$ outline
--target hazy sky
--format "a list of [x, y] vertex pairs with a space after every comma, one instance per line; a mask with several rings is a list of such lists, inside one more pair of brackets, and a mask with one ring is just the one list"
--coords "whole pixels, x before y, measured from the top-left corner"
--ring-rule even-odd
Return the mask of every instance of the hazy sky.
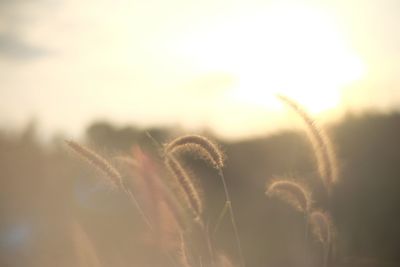
[[0, 0], [0, 126], [19, 127], [32, 118], [37, 118], [45, 132], [64, 131], [77, 135], [91, 120], [105, 118], [121, 123], [137, 123], [141, 125], [178, 124], [193, 128], [204, 126], [230, 137], [259, 134], [287, 123], [287, 116], [272, 95], [277, 92], [289, 95], [317, 114], [328, 114], [367, 108], [392, 109], [400, 107], [400, 0], [270, 1], [253, 0], [233, 1], [211, 0], [194, 1], [186, 0], [95, 0]]

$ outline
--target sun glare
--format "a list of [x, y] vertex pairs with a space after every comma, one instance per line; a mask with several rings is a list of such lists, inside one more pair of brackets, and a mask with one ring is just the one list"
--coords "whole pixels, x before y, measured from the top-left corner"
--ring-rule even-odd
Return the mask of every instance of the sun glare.
[[247, 15], [233, 16], [231, 20], [227, 20], [212, 30], [205, 30], [200, 37], [187, 38], [179, 43], [177, 48], [207, 72], [217, 72], [221, 71], [231, 73], [238, 81], [229, 93], [233, 97], [238, 101], [245, 102], [252, 105], [260, 105], [270, 108], [276, 106], [272, 100], [275, 93], [284, 94], [297, 100], [305, 106], [312, 112], [317, 113], [339, 105], [343, 88], [362, 76], [364, 69], [363, 63], [352, 50], [335, 22], [334, 17], [324, 10], [302, 6], [276, 5]]

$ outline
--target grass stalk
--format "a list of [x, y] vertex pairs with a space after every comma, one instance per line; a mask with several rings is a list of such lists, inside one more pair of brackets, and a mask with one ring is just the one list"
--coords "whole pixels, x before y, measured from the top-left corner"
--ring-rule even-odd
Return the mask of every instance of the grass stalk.
[[222, 181], [225, 195], [226, 203], [227, 208], [229, 212], [234, 233], [236, 241], [236, 243], [239, 255], [240, 262], [242, 267], [245, 267], [245, 261], [242, 248], [241, 242], [237, 225], [232, 206], [232, 204], [230, 196], [226, 182], [223, 172], [220, 168], [218, 172]]

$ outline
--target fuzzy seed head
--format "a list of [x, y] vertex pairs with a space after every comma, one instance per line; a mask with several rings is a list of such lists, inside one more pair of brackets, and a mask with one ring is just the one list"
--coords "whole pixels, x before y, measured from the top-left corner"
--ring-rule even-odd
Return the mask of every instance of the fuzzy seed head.
[[332, 240], [333, 234], [332, 223], [329, 215], [327, 212], [319, 211], [314, 211], [310, 216], [310, 223], [312, 227], [312, 231], [317, 240], [323, 244], [330, 244]]
[[201, 199], [199, 192], [196, 188], [191, 178], [185, 170], [177, 160], [172, 156], [167, 156], [165, 159], [165, 164], [171, 173], [175, 178], [189, 206], [193, 212], [196, 218], [200, 218], [203, 211], [203, 207]]
[[177, 138], [169, 143], [165, 147], [165, 151], [168, 155], [168, 153], [175, 153], [179, 154], [183, 152], [190, 152], [194, 153], [198, 155], [210, 163], [214, 167], [218, 169], [222, 169], [224, 165], [224, 156], [220, 148], [215, 144], [206, 138], [202, 136], [196, 135], [188, 135], [181, 137]]
[[332, 185], [337, 182], [338, 178], [338, 172], [337, 161], [336, 157], [331, 140], [325, 132], [323, 128], [319, 126], [317, 122], [297, 103], [293, 100], [285, 96], [280, 95], [276, 96], [284, 103], [294, 110], [298, 115], [302, 118], [306, 125], [308, 130], [308, 136], [313, 148], [316, 159], [317, 164], [318, 172], [325, 186], [329, 191]]
[[311, 197], [311, 193], [302, 185], [293, 181], [279, 179], [281, 180], [276, 180], [271, 183], [267, 186], [266, 195], [272, 197], [277, 197], [285, 201], [299, 211], [306, 213], [310, 210], [312, 201]]
[[108, 177], [114, 186], [121, 188], [123, 184], [122, 181], [122, 177], [118, 170], [114, 167], [104, 158], [92, 150], [88, 148], [73, 141], [65, 141], [69, 148], [70, 148], [76, 153], [92, 165], [97, 169]]

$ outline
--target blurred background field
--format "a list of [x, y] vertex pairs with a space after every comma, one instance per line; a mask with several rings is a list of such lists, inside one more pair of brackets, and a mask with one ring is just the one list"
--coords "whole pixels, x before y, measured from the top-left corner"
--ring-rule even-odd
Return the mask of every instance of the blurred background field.
[[[203, 134], [218, 142], [227, 155], [225, 172], [248, 266], [302, 267], [304, 254], [304, 219], [281, 201], [265, 197], [265, 184], [276, 176], [298, 177], [313, 188], [317, 207], [329, 210], [337, 230], [337, 241], [331, 266], [356, 267], [400, 266], [400, 115], [400, 2], [396, 0], [316, 1], [312, 0], [246, 1], [205, 0], [201, 1], [71, 0], [0, 0], [0, 266], [159, 266], [163, 259], [153, 255], [139, 215], [124, 194], [111, 190], [93, 169], [82, 162], [66, 148], [64, 140], [74, 140], [87, 145], [114, 162], [115, 156], [131, 155], [138, 146], [157, 163], [163, 162], [147, 132], [162, 144], [187, 132]], [[316, 169], [312, 149], [306, 137], [301, 120], [276, 99], [276, 93], [288, 96], [300, 104], [328, 130], [337, 151], [340, 180], [329, 199], [324, 195]], [[214, 170], [193, 159], [194, 172], [204, 190], [207, 212], [215, 221], [224, 204], [223, 189]], [[226, 218], [216, 237], [217, 243], [236, 263], [239, 259], [232, 240], [232, 228]], [[318, 266], [322, 247], [310, 239], [305, 248], [310, 256], [310, 264]]]
[[[303, 233], [303, 216], [278, 200], [266, 198], [264, 194], [265, 182], [272, 178], [284, 174], [295, 177], [304, 177], [314, 190], [320, 207], [329, 207], [338, 232], [338, 242], [335, 266], [398, 266], [400, 208], [399, 151], [400, 114], [389, 114], [370, 113], [360, 116], [348, 116], [342, 121], [328, 128], [336, 142], [341, 168], [340, 183], [335, 187], [330, 204], [324, 197], [317, 178], [311, 150], [303, 132], [287, 131], [269, 136], [232, 142], [220, 141], [228, 157], [226, 173], [249, 266], [298, 266], [302, 259]], [[0, 237], [2, 266], [96, 266], [97, 260], [103, 266], [132, 266], [142, 261], [143, 266], [153, 257], [141, 251], [143, 239], [138, 234], [144, 226], [136, 211], [120, 193], [111, 190], [92, 170], [69, 153], [60, 137], [44, 145], [38, 139], [35, 124], [30, 124], [24, 131], [18, 132], [1, 131], [1, 226]], [[97, 122], [88, 127], [82, 142], [91, 144], [106, 155], [129, 154], [131, 146], [138, 145], [157, 156], [145, 130], [162, 141], [178, 134], [176, 129], [160, 128], [142, 129], [131, 126], [119, 126], [106, 122]], [[211, 169], [197, 162], [196, 172], [206, 193], [205, 200], [215, 218], [223, 205], [222, 188]], [[218, 237], [223, 248], [234, 255], [234, 247], [229, 241], [230, 230], [229, 221], [225, 220]], [[311, 242], [309, 249], [317, 259], [318, 244]]]

